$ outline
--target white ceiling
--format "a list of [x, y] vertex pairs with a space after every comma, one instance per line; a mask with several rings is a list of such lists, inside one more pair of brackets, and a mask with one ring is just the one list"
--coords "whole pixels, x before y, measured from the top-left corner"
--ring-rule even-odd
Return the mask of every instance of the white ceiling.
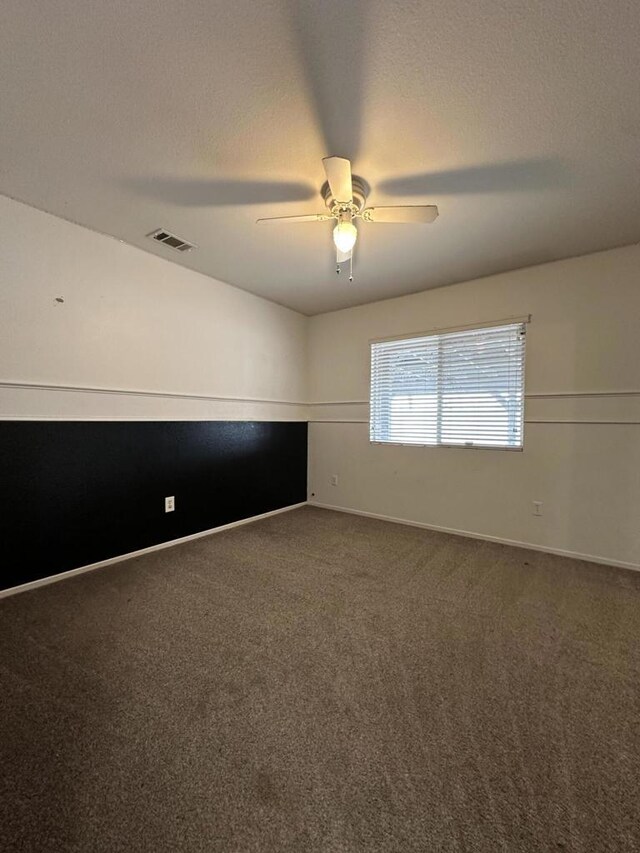
[[[631, 0], [352, 0], [111, 0], [102, 4], [77, 0], [4, 0], [0, 38], [0, 191], [306, 313], [316, 313], [640, 240], [640, 4]], [[323, 211], [319, 190], [324, 179], [321, 158], [330, 154], [352, 158], [354, 170], [371, 184], [371, 204], [438, 203], [441, 217], [432, 226], [360, 225], [353, 284], [336, 277], [329, 223], [262, 228], [253, 224], [258, 217]], [[200, 246], [186, 257], [152, 243], [144, 236], [161, 226]]]

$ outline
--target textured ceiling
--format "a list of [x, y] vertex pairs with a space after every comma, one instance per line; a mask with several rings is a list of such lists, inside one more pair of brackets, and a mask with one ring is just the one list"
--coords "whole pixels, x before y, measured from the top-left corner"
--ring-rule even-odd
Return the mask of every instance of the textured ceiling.
[[[429, 0], [287, 0], [145, 0], [92, 3], [85, 0], [4, 0], [0, 38], [0, 191], [309, 314], [356, 304], [640, 240], [640, 3], [620, 0]], [[255, 218], [321, 211], [322, 157], [331, 154], [352, 158], [354, 170], [371, 184], [371, 204], [438, 203], [441, 217], [431, 226], [361, 224], [352, 285], [336, 277], [329, 223], [262, 228]], [[186, 257], [151, 243], [144, 235], [161, 226], [200, 246]]]

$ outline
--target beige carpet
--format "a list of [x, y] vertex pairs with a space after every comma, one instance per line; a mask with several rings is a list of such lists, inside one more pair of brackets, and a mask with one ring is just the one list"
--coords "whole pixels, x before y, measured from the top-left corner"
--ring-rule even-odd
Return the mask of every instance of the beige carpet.
[[246, 527], [150, 555], [0, 601], [0, 849], [8, 851], [150, 851], [292, 851], [629, 851], [640, 849], [640, 574], [306, 507]]

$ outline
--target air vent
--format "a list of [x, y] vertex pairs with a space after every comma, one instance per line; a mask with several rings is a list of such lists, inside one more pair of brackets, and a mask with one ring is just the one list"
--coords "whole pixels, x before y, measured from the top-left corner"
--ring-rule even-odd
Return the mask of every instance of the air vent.
[[190, 243], [163, 229], [159, 229], [146, 236], [148, 236], [156, 242], [162, 243], [179, 252], [186, 252], [196, 247], [195, 244]]

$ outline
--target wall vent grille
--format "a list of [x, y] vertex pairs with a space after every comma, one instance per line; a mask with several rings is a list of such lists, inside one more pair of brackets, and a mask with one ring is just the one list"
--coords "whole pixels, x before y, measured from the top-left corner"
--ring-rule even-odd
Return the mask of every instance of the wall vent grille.
[[163, 244], [179, 252], [186, 252], [191, 250], [196, 247], [195, 244], [192, 244], [176, 236], [165, 229], [158, 229], [147, 235], [149, 237], [155, 241]]

